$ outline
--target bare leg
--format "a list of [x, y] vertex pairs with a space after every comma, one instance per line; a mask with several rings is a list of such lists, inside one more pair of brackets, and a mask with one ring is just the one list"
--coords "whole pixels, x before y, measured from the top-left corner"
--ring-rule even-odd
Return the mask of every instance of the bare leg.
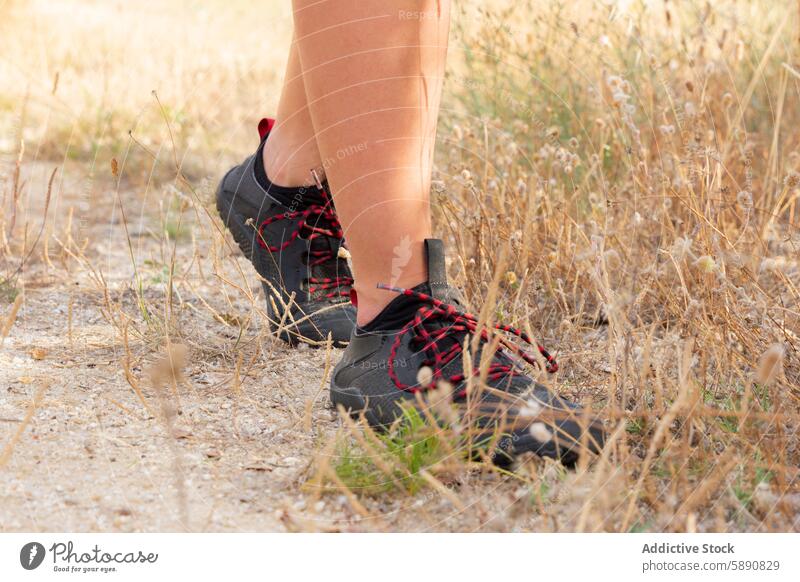
[[315, 169], [321, 172], [321, 158], [314, 134], [314, 130], [308, 108], [297, 44], [293, 38], [287, 65], [284, 82], [276, 116], [276, 123], [263, 150], [265, 170], [271, 181], [282, 186], [294, 186], [311, 185], [311, 170]]
[[395, 295], [375, 287], [379, 282], [408, 288], [427, 280], [422, 241], [431, 235], [429, 194], [435, 136], [449, 26], [449, 0], [293, 0], [296, 38], [310, 114], [336, 208], [350, 248], [358, 298], [358, 324], [369, 323]]

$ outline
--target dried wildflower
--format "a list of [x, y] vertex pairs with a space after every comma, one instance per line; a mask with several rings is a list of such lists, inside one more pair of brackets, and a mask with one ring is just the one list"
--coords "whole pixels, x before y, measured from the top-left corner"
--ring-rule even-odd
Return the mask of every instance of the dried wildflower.
[[469, 170], [465, 169], [461, 171], [461, 178], [465, 181], [470, 181], [471, 179], [471, 174]]
[[722, 99], [722, 103], [724, 108], [729, 108], [734, 103], [734, 99], [733, 95], [729, 92], [727, 92], [723, 94]]
[[746, 190], [742, 190], [737, 195], [737, 201], [738, 205], [744, 209], [748, 209], [752, 208], [753, 204], [753, 198], [752, 193]]
[[619, 110], [621, 119], [630, 132], [637, 145], [641, 148], [640, 137], [640, 132], [633, 118], [635, 111], [635, 106], [629, 102], [630, 98], [631, 86], [629, 82], [617, 76], [609, 76], [606, 81], [612, 93], [612, 98], [616, 106]]
[[704, 272], [707, 273], [712, 273], [716, 271], [718, 267], [716, 263], [712, 257], [708, 255], [705, 255], [700, 257], [695, 261], [694, 265]]
[[579, 141], [576, 137], [572, 137], [569, 141], [569, 145], [572, 149], [576, 149], [579, 145]]
[[426, 387], [431, 385], [433, 381], [433, 372], [431, 368], [427, 366], [423, 366], [418, 370], [417, 377], [417, 383], [422, 387]]
[[794, 171], [790, 171], [784, 179], [784, 186], [789, 189], [796, 188], [800, 185], [800, 173]]
[[536, 161], [546, 161], [550, 155], [550, 151], [547, 147], [543, 147], [538, 150], [538, 151], [535, 156]]
[[548, 443], [552, 438], [552, 434], [545, 424], [541, 422], [534, 422], [529, 428], [530, 434], [537, 440], [542, 443]]
[[693, 240], [687, 237], [680, 237], [676, 239], [671, 248], [671, 254], [678, 260], [682, 259], [692, 252], [691, 251]]
[[428, 394], [428, 400], [438, 418], [443, 419], [457, 433], [461, 431], [458, 423], [459, 417], [457, 412], [453, 405], [453, 385], [445, 380], [439, 380], [436, 385]]
[[786, 256], [777, 256], [763, 259], [760, 265], [760, 271], [765, 272], [784, 272], [789, 271], [796, 267], [796, 262], [787, 260]]
[[666, 136], [675, 134], [675, 129], [674, 125], [669, 124], [671, 125], [663, 125], [659, 126], [659, 130], [661, 134]]
[[505, 281], [508, 286], [513, 286], [517, 284], [518, 282], [518, 278], [515, 272], [513, 271], [509, 271], [505, 273]]
[[761, 386], [770, 384], [779, 374], [782, 368], [783, 362], [785, 355], [785, 349], [783, 345], [776, 343], [769, 347], [760, 357], [756, 374], [756, 380]]
[[533, 399], [529, 399], [526, 403], [526, 405], [520, 409], [519, 414], [522, 418], [534, 418], [538, 417], [541, 413], [543, 408], [540, 402]]

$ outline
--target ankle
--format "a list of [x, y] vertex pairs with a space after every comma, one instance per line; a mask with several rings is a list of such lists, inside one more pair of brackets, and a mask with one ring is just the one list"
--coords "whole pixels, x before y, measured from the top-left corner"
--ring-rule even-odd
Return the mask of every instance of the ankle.
[[[269, 180], [274, 184], [286, 187], [293, 187], [310, 186], [314, 184], [312, 170], [316, 172], [320, 180], [324, 179], [324, 174], [318, 154], [310, 148], [306, 147], [301, 140], [286, 136], [284, 132], [279, 132], [276, 128], [270, 135], [265, 144], [262, 152], [264, 168]], [[313, 150], [317, 150], [315, 144]]]
[[356, 308], [357, 318], [356, 322], [358, 326], [363, 328], [373, 321], [391, 301], [392, 297], [383, 298], [383, 300], [372, 297], [362, 297], [356, 289], [358, 300]]

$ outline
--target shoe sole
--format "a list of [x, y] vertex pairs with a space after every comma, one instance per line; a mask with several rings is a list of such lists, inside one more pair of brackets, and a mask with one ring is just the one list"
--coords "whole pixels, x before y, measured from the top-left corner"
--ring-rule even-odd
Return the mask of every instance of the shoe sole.
[[358, 388], [352, 387], [342, 387], [336, 386], [332, 380], [330, 384], [330, 398], [335, 407], [342, 406], [351, 418], [357, 419], [363, 416], [371, 427], [377, 429], [385, 429], [386, 425], [380, 421], [376, 415], [368, 408], [366, 399]]
[[[330, 397], [333, 404], [337, 407], [341, 405], [351, 418], [357, 419], [363, 416], [372, 429], [385, 430], [389, 427], [379, 420], [377, 416], [368, 408], [366, 399], [357, 387], [342, 387], [335, 385], [332, 379], [330, 386]], [[578, 461], [579, 453], [571, 447], [565, 446], [559, 446], [554, 440], [547, 443], [540, 443], [537, 451], [529, 451], [540, 456], [558, 460], [567, 467], [573, 467]], [[492, 455], [496, 464], [503, 466], [514, 461], [513, 454], [497, 450]], [[602, 429], [596, 426], [588, 428], [590, 437], [600, 444], [600, 450], [604, 445], [605, 436]], [[492, 436], [490, 432], [486, 434], [487, 438]], [[596, 455], [600, 451], [594, 451]]]

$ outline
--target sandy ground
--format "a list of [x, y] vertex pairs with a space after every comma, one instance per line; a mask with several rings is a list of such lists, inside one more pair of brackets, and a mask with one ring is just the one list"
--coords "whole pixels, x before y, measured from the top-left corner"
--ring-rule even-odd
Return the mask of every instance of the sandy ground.
[[[5, 530], [154, 531], [182, 529], [174, 457], [170, 450], [166, 428], [158, 419], [158, 402], [145, 380], [142, 386], [156, 416], [147, 413], [124, 377], [121, 363], [126, 354], [116, 330], [102, 313], [104, 298], [94, 287], [86, 271], [73, 265], [73, 272], [52, 271], [25, 289], [25, 304], [0, 356], [0, 383], [3, 387], [0, 411], [3, 442], [8, 442], [20, 425], [39, 390], [44, 392], [16, 446], [6, 468], [0, 472], [0, 520]], [[332, 418], [319, 397], [314, 409], [315, 431], [297, 430], [306, 399], [318, 395], [325, 353], [306, 349], [300, 358], [278, 343], [269, 343], [267, 355], [271, 371], [244, 377], [238, 394], [231, 393], [229, 372], [220, 358], [190, 351], [185, 384], [178, 388], [179, 414], [175, 423], [192, 530], [272, 530], [281, 527], [275, 512], [285, 505], [302, 504], [302, 497], [292, 493], [307, 468], [315, 435], [326, 430]], [[86, 218], [99, 220], [88, 225], [86, 233], [95, 248], [86, 253], [97, 260], [112, 296], [119, 293], [122, 304], [135, 305], [134, 293], [125, 291], [130, 287], [131, 263], [121, 226], [109, 229], [114, 203], [113, 188], [105, 195], [92, 196], [92, 209], [84, 208]], [[211, 353], [228, 339], [225, 329], [215, 329], [207, 349]], [[153, 237], [133, 234], [142, 257], [152, 250]], [[132, 350], [144, 356], [151, 350], [132, 341]], [[141, 377], [144, 364], [133, 366], [132, 373]], [[69, 178], [63, 191], [72, 191]]]

